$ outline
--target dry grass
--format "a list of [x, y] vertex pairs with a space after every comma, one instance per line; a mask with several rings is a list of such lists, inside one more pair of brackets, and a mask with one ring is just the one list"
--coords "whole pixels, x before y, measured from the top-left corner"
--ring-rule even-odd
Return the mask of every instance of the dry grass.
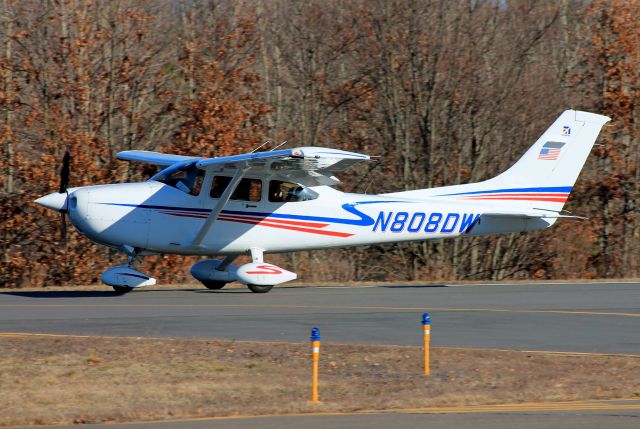
[[112, 338], [39, 337], [0, 337], [0, 385], [2, 393], [1, 425], [40, 424], [125, 421], [207, 416], [250, 415], [319, 411], [341, 411], [451, 405], [618, 398], [640, 396], [640, 359], [630, 357], [564, 356], [518, 352], [437, 348], [432, 351], [432, 375], [428, 378], [422, 376], [421, 348], [415, 347], [343, 345], [322, 344], [321, 360], [320, 405], [312, 405], [307, 402], [310, 394], [309, 344], [156, 339]]

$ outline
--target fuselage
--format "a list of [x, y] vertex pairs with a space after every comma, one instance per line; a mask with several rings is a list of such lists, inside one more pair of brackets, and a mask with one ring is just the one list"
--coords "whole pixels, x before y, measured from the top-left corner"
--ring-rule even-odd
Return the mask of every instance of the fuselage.
[[[77, 188], [70, 194], [68, 212], [72, 223], [80, 232], [98, 243], [122, 249], [124, 245], [149, 253], [164, 253], [206, 255], [225, 255], [245, 253], [252, 247], [259, 247], [268, 252], [280, 252], [454, 237], [467, 234], [483, 213], [492, 211], [492, 205], [435, 196], [420, 201], [391, 195], [368, 195], [344, 193], [327, 186], [302, 188], [308, 197], [299, 199], [272, 195], [275, 188], [269, 179], [247, 178], [253, 181], [251, 195], [247, 192], [228, 201], [212, 227], [199, 245], [193, 245], [194, 238], [216, 205], [220, 192], [216, 190], [215, 173], [207, 173], [195, 196], [186, 188], [153, 180], [147, 182], [116, 184]], [[549, 226], [548, 222], [533, 222], [529, 225], [523, 225], [521, 219], [512, 225], [504, 224], [502, 232], [531, 230]], [[474, 228], [473, 234], [482, 234], [482, 229]]]

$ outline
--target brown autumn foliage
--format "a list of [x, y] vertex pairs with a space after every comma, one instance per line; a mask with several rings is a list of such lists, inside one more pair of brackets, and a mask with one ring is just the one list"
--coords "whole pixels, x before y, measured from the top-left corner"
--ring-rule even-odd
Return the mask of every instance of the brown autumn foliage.
[[[315, 252], [304, 252], [276, 257], [307, 280], [416, 280], [636, 277], [640, 274], [640, 221], [637, 214], [640, 182], [640, 17], [638, 1], [534, 1], [530, 0], [461, 2], [441, 0], [308, 1], [174, 2], [162, 0], [80, 1], [0, 0], [0, 172], [0, 238], [2, 245], [0, 287], [94, 283], [106, 267], [123, 261], [122, 255], [91, 243], [70, 228], [66, 243], [60, 239], [59, 215], [33, 205], [32, 200], [57, 189], [60, 159], [68, 146], [73, 154], [71, 186], [143, 180], [152, 172], [147, 168], [114, 160], [119, 150], [142, 149], [211, 156], [245, 153], [267, 138], [297, 145], [324, 145], [382, 156], [380, 162], [346, 174], [343, 189], [374, 193], [483, 180], [498, 173], [514, 162], [562, 110], [571, 107], [607, 114], [613, 118], [579, 180], [566, 208], [591, 219], [585, 222], [562, 224], [544, 232]], [[145, 259], [144, 268], [164, 282], [184, 281], [193, 258], [165, 256]]]
[[601, 172], [600, 176], [585, 182], [584, 198], [590, 203], [590, 228], [595, 240], [594, 250], [588, 261], [599, 277], [609, 275], [624, 277], [628, 273], [637, 276], [640, 265], [640, 218], [637, 211], [640, 206], [640, 95], [640, 28], [637, 24], [640, 17], [640, 2], [616, 1], [609, 2], [598, 1], [591, 5], [588, 12], [593, 22], [592, 38], [586, 55], [583, 75], [590, 83], [588, 90], [593, 100], [594, 109], [615, 119], [603, 137], [603, 145], [597, 148], [593, 160], [594, 172]]

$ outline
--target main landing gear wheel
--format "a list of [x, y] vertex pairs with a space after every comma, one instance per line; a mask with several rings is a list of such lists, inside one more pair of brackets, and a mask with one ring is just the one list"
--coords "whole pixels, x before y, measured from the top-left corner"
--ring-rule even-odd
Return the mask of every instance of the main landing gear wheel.
[[266, 293], [270, 291], [273, 287], [275, 285], [259, 285], [249, 284], [247, 285], [250, 290], [255, 293]]
[[112, 286], [115, 292], [121, 294], [127, 293], [132, 291], [133, 289], [133, 287], [125, 286]]
[[227, 283], [228, 282], [209, 280], [205, 280], [207, 281], [201, 281], [203, 285], [207, 288], [211, 290], [218, 290], [223, 288]]

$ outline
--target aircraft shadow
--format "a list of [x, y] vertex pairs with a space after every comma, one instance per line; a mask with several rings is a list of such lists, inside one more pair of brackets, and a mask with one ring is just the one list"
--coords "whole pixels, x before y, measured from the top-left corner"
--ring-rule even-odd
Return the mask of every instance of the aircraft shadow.
[[449, 287], [449, 286], [441, 284], [438, 284], [434, 285], [389, 285], [379, 286], [383, 288], [404, 289], [412, 289], [433, 288], [445, 288]]
[[[128, 294], [115, 292], [110, 290], [106, 290], [102, 291], [27, 291], [21, 292], [17, 291], [5, 292], [0, 292], [0, 295], [9, 295], [30, 298], [52, 298], [56, 299], [63, 298], [81, 298], [104, 297], [124, 296]], [[155, 290], [140, 290], [131, 293], [140, 293], [151, 292]]]
[[[108, 290], [76, 291], [71, 290], [61, 291], [52, 290], [48, 291], [14, 291], [0, 292], [0, 295], [8, 295], [28, 298], [47, 299], [89, 298], [126, 296], [129, 293], [119, 293], [114, 291]], [[182, 291], [188, 291], [200, 294], [254, 294], [249, 289], [234, 289], [216, 290], [198, 289], [179, 289]], [[402, 289], [442, 288], [449, 287], [446, 285], [439, 285], [392, 285], [376, 286], [381, 288]], [[176, 289], [141, 289], [130, 292], [136, 294], [154, 292], [172, 292]], [[300, 289], [309, 288], [309, 286], [290, 286], [285, 289]]]

